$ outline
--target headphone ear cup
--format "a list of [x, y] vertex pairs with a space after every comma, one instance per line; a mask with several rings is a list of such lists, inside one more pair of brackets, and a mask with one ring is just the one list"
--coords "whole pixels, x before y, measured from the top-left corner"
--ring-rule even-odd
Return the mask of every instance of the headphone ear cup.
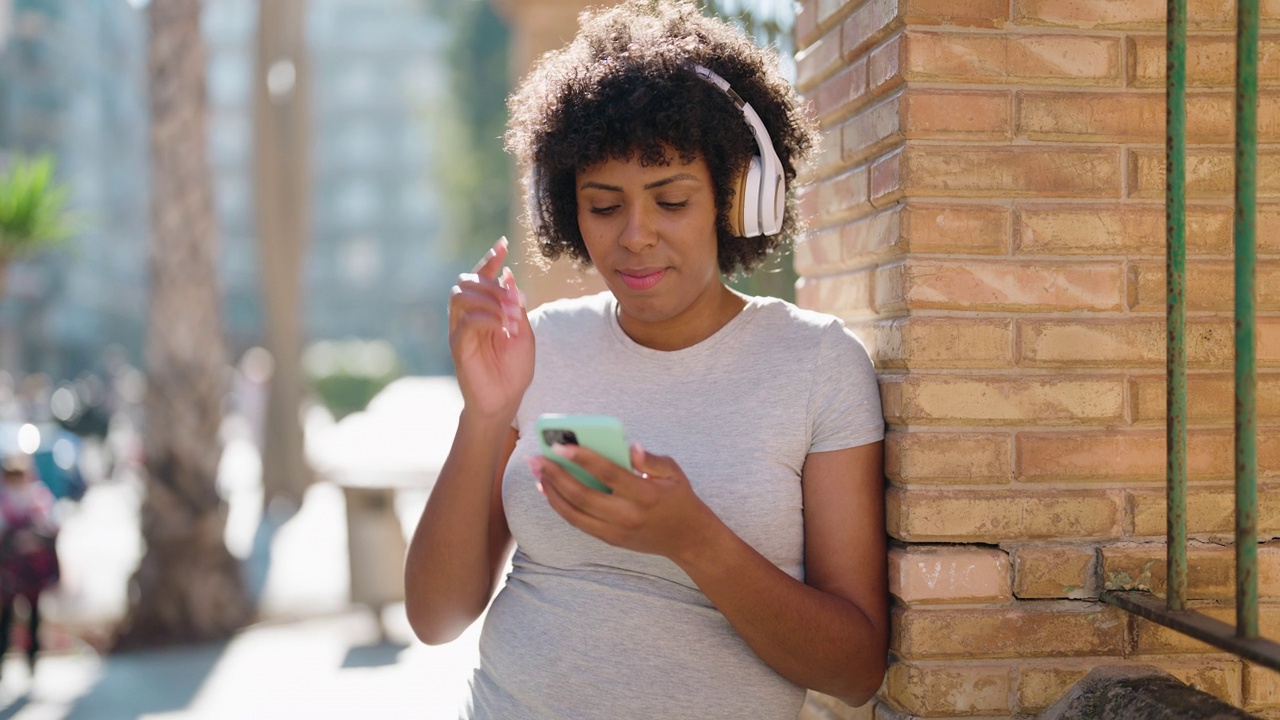
[[742, 224], [743, 232], [742, 237], [755, 237], [761, 235], [760, 216], [762, 162], [760, 156], [755, 156], [750, 160], [745, 177], [745, 188], [743, 193], [742, 212]]
[[733, 186], [733, 192], [728, 211], [728, 219], [730, 234], [735, 237], [744, 237], [743, 221], [744, 199], [747, 194], [746, 189], [748, 172], [744, 170], [735, 176]]

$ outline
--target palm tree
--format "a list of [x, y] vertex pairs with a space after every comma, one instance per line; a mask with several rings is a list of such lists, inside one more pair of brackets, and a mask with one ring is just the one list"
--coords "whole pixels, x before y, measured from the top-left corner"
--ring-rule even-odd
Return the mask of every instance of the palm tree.
[[146, 356], [148, 379], [146, 399], [146, 496], [142, 512], [142, 534], [148, 548], [131, 582], [130, 607], [116, 647], [120, 649], [171, 643], [189, 643], [227, 637], [251, 619], [251, 605], [238, 562], [224, 543], [225, 509], [215, 484], [221, 449], [218, 435], [227, 361], [216, 279], [216, 233], [205, 141], [207, 107], [204, 45], [200, 30], [200, 0], [152, 0], [148, 9], [150, 26], [149, 81], [151, 112], [151, 205], [150, 296]]
[[14, 159], [7, 173], [0, 177], [0, 298], [4, 295], [6, 270], [10, 262], [59, 242], [71, 234], [71, 224], [66, 210], [67, 188], [53, 182], [53, 161], [47, 157], [32, 160], [19, 157]]

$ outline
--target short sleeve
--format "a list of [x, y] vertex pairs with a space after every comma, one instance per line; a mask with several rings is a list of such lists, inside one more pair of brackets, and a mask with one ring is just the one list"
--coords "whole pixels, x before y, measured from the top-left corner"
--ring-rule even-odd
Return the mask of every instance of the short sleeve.
[[824, 328], [812, 376], [808, 407], [810, 434], [809, 453], [830, 451], [856, 447], [884, 439], [884, 422], [878, 384], [873, 364], [862, 342], [837, 319]]

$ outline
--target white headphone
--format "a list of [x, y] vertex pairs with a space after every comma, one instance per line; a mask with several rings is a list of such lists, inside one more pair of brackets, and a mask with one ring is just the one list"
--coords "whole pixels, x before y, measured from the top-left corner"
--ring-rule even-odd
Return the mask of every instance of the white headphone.
[[[746, 170], [736, 180], [735, 189], [728, 214], [731, 234], [738, 237], [754, 237], [781, 232], [785, 210], [786, 187], [783, 167], [763, 122], [755, 110], [736, 93], [725, 79], [704, 66], [694, 64], [693, 69], [699, 77], [721, 90], [742, 113], [755, 139], [759, 152], [749, 160]], [[531, 166], [527, 196], [528, 214], [535, 230], [540, 230], [543, 224], [538, 200], [546, 194], [541, 185], [537, 165]]]

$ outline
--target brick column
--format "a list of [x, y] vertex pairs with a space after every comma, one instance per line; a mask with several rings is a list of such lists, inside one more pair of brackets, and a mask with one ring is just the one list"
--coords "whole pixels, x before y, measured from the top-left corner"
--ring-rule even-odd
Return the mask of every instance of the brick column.
[[[1238, 706], [1280, 717], [1280, 677], [1096, 601], [1105, 587], [1146, 587], [1164, 593], [1164, 2], [1137, 0], [805, 0], [797, 21], [798, 83], [823, 124], [825, 145], [801, 198], [814, 230], [796, 250], [799, 304], [840, 315], [865, 339], [879, 366], [887, 420], [888, 528], [892, 538], [890, 585], [895, 601], [891, 646], [894, 659], [876, 711], [878, 718], [1032, 715], [1042, 710], [1094, 666], [1132, 661], [1156, 665]], [[1198, 606], [1231, 598], [1233, 589], [1232, 530], [1232, 297], [1231, 228], [1234, 2], [1191, 0], [1189, 149], [1190, 595]], [[1259, 287], [1260, 535], [1280, 536], [1280, 372], [1280, 155], [1273, 144], [1280, 140], [1280, 21], [1264, 20], [1260, 151]], [[1280, 551], [1264, 546], [1261, 556], [1263, 634], [1280, 638]], [[1229, 605], [1209, 612], [1233, 623]]]

